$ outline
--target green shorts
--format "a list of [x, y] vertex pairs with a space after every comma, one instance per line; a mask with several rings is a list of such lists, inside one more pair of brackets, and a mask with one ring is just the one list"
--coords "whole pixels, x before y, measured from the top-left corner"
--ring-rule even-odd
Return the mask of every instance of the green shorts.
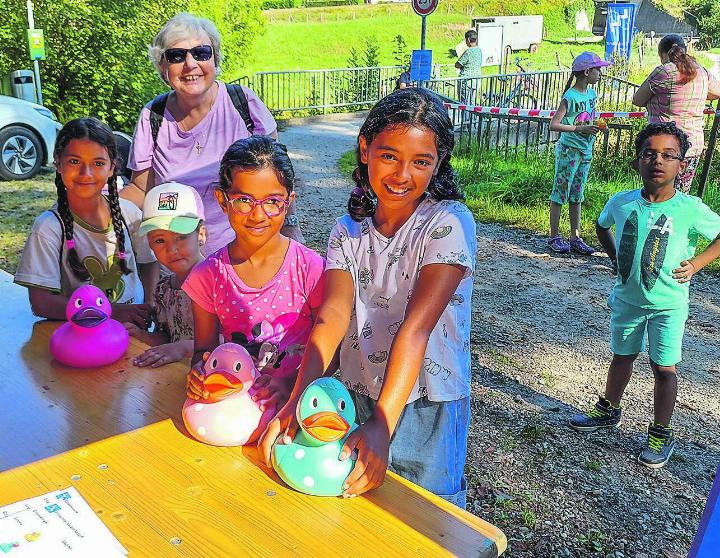
[[608, 302], [611, 312], [610, 328], [611, 334], [611, 348], [614, 354], [621, 355], [632, 355], [644, 351], [646, 334], [649, 346], [649, 355], [652, 361], [661, 366], [673, 366], [682, 360], [682, 341], [689, 310], [687, 306], [681, 308], [666, 310], [645, 309], [627, 303], [611, 295]]
[[584, 192], [591, 165], [591, 154], [587, 154], [573, 147], [566, 147], [558, 142], [555, 151], [555, 176], [552, 190], [549, 200], [559, 205], [563, 205], [568, 202], [574, 204], [578, 204], [584, 202]]

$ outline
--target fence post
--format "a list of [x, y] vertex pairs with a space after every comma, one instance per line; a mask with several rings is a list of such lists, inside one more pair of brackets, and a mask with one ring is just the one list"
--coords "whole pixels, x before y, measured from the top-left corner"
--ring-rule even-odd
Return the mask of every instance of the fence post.
[[711, 164], [715, 149], [718, 134], [718, 130], [720, 123], [720, 109], [716, 110], [711, 130], [705, 157], [703, 163], [703, 167], [699, 181], [697, 195], [702, 199], [704, 194], [709, 174]]
[[327, 110], [327, 73], [328, 72], [324, 71], [322, 72], [323, 78], [323, 114], [326, 114]]

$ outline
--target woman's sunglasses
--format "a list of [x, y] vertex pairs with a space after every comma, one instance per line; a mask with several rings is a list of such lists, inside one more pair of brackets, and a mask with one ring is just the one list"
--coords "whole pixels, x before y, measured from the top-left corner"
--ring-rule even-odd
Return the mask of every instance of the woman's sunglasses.
[[208, 61], [213, 55], [213, 48], [209, 45], [200, 45], [189, 49], [181, 48], [169, 48], [164, 51], [163, 55], [169, 64], [183, 63], [186, 59], [188, 51], [196, 61], [201, 62]]

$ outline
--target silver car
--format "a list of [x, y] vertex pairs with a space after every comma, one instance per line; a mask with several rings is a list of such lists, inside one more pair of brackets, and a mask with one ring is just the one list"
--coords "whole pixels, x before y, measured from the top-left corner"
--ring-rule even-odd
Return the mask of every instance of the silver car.
[[40, 105], [12, 97], [0, 95], [0, 179], [9, 180], [18, 180], [31, 178], [44, 166], [51, 164], [57, 132], [62, 128], [54, 114], [48, 109]]

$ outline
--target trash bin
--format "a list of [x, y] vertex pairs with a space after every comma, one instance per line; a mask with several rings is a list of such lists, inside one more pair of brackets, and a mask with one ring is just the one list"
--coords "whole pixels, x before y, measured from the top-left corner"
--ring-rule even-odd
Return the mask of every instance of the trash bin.
[[6, 82], [9, 86], [8, 91], [11, 96], [31, 102], [37, 103], [37, 95], [34, 80], [34, 73], [30, 70], [18, 70], [9, 73], [6, 78]]

